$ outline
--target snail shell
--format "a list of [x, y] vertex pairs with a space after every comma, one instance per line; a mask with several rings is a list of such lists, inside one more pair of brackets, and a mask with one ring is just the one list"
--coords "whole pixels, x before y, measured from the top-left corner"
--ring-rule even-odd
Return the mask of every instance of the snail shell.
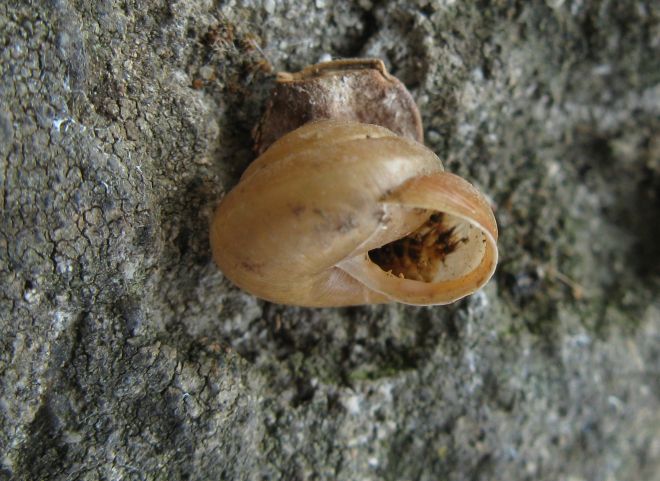
[[226, 276], [241, 288], [259, 297], [278, 303], [306, 306], [342, 306], [396, 301], [416, 305], [447, 304], [470, 294], [486, 283], [493, 273], [497, 262], [497, 226], [490, 206], [477, 190], [460, 177], [444, 172], [439, 158], [420, 143], [399, 136], [384, 127], [354, 122], [325, 120], [307, 124], [280, 138], [247, 168], [236, 187], [225, 196], [217, 208], [211, 227], [210, 238], [214, 260]]

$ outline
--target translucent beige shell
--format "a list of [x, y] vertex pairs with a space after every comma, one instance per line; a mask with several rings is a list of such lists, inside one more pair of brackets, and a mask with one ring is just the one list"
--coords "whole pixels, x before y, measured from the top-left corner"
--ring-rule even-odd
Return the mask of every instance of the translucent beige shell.
[[342, 306], [396, 301], [415, 305], [446, 304], [472, 293], [488, 281], [494, 271], [497, 260], [497, 227], [490, 207], [476, 189], [457, 176], [444, 172], [440, 160], [422, 144], [402, 138], [382, 127], [352, 122], [327, 120], [308, 124], [282, 137], [250, 165], [235, 188], [225, 196], [215, 212], [210, 235], [214, 259], [226, 277], [248, 292], [273, 302], [306, 306]]

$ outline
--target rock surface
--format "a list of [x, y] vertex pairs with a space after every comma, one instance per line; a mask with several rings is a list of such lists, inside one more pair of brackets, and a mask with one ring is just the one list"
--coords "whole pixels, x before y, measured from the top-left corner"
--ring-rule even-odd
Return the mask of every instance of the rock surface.
[[[548, 0], [544, 2], [395, 1], [265, 1], [129, 0], [124, 2], [55, 0], [48, 2], [3, 2], [0, 6], [0, 173], [2, 221], [0, 251], [0, 479], [43, 480], [159, 479], [404, 480], [657, 480], [660, 469], [660, 85], [660, 7], [653, 1]], [[450, 307], [416, 308], [397, 305], [319, 310], [285, 307], [262, 302], [232, 286], [210, 261], [207, 230], [212, 207], [252, 160], [250, 130], [259, 116], [275, 70], [295, 70], [326, 57], [378, 56], [411, 90], [423, 113], [427, 144], [445, 160], [447, 168], [471, 180], [492, 198], [501, 231], [501, 265], [484, 291]]]

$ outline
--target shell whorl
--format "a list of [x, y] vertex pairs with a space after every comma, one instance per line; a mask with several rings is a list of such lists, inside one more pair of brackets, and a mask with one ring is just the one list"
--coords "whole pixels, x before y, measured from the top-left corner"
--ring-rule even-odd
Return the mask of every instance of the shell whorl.
[[[215, 212], [210, 235], [214, 260], [229, 279], [242, 288], [262, 298], [279, 303], [309, 306], [339, 306], [397, 301], [412, 304], [443, 304], [467, 295], [485, 283], [492, 274], [497, 257], [497, 230], [491, 209], [481, 195], [466, 181], [445, 172], [439, 159], [428, 149], [415, 141], [403, 138], [383, 127], [355, 122], [325, 120], [304, 125], [276, 141], [246, 170], [236, 187], [225, 196]], [[393, 244], [409, 238], [407, 253], [397, 258], [398, 247]], [[446, 245], [443, 249], [419, 247], [441, 238]], [[442, 221], [429, 230], [430, 219], [438, 212], [443, 214]], [[440, 261], [432, 253], [446, 253]], [[426, 278], [414, 277], [422, 271], [427, 273]], [[411, 253], [426, 252], [424, 259]], [[435, 267], [426, 265], [431, 257]]]

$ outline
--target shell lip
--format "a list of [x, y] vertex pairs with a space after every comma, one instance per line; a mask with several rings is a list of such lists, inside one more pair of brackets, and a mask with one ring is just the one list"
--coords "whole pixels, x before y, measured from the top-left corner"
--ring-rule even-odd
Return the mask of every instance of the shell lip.
[[453, 174], [442, 172], [412, 179], [398, 190], [380, 201], [386, 204], [392, 203], [411, 207], [422, 208], [451, 215], [462, 223], [472, 226], [478, 230], [485, 245], [478, 263], [456, 277], [437, 281], [424, 281], [397, 276], [385, 270], [371, 259], [368, 252], [362, 252], [344, 260], [337, 266], [371, 289], [386, 296], [391, 300], [412, 305], [441, 305], [454, 302], [475, 292], [486, 284], [494, 274], [498, 259], [497, 239], [498, 235], [497, 225], [492, 211], [483, 196], [468, 182]]
[[[347, 259], [339, 263], [338, 267], [373, 291], [383, 295], [391, 302], [398, 302], [404, 304], [417, 306], [430, 305], [445, 305], [455, 302], [468, 296], [480, 289], [488, 282], [495, 272], [498, 259], [498, 254], [496, 246], [488, 249], [477, 267], [465, 275], [453, 280], [433, 283], [398, 277], [383, 270], [369, 258], [367, 253]], [[472, 278], [477, 278], [473, 282]]]

